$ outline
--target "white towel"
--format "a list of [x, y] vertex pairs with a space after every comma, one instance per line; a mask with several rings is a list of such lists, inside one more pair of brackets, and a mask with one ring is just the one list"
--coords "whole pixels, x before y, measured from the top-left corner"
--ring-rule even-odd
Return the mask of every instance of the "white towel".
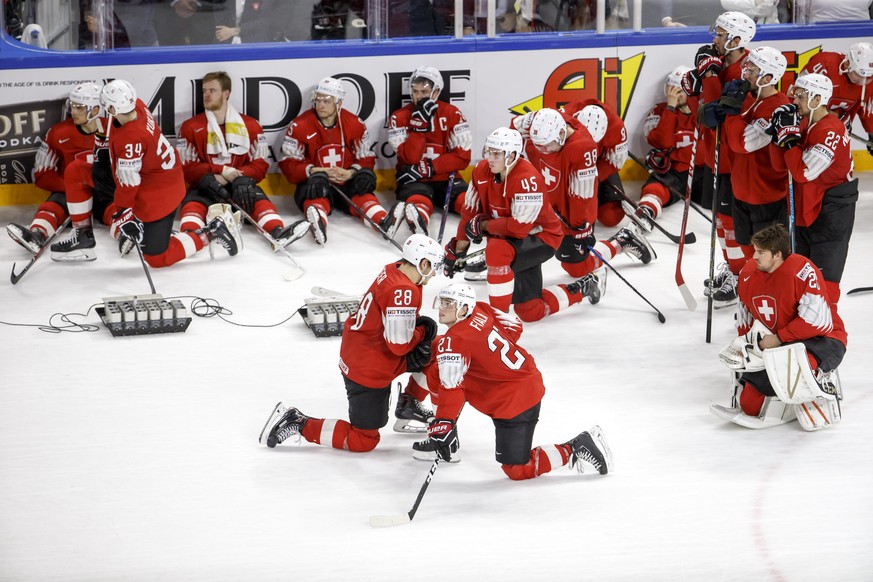
[[206, 111], [208, 136], [207, 137], [207, 155], [220, 155], [226, 159], [231, 155], [244, 155], [250, 150], [250, 138], [245, 124], [240, 114], [232, 105], [228, 104], [223, 133], [212, 111]]

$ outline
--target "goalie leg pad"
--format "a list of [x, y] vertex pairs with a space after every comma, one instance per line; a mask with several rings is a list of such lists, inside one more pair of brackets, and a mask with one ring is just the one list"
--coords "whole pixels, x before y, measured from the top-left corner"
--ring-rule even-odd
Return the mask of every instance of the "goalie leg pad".
[[769, 428], [790, 422], [795, 419], [795, 413], [794, 406], [785, 403], [774, 397], [766, 397], [758, 416], [748, 416], [739, 408], [729, 408], [716, 404], [710, 405], [710, 411], [721, 418], [743, 427], [753, 429], [762, 429]]
[[839, 402], [835, 399], [817, 398], [808, 402], [792, 405], [800, 425], [806, 431], [815, 431], [831, 427], [841, 421], [841, 411]]
[[809, 402], [821, 398], [828, 400], [834, 400], [837, 396], [822, 391], [814, 375], [809, 363], [806, 347], [800, 343], [793, 343], [770, 349], [764, 350], [764, 360], [767, 374], [773, 389], [778, 397], [784, 402], [791, 404], [799, 404]]

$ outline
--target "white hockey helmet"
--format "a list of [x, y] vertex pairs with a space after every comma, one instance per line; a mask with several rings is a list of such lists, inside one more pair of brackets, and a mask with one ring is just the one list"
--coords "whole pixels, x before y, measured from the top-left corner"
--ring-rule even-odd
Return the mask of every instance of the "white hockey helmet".
[[[75, 87], [70, 93], [68, 99], [68, 104], [84, 105], [86, 107], [88, 114], [87, 120], [90, 121], [99, 116], [102, 111], [101, 98], [100, 100], [102, 90], [101, 86], [94, 83], [83, 83]], [[98, 107], [98, 112], [92, 115], [93, 107]]]
[[599, 143], [605, 135], [608, 127], [608, 119], [604, 109], [596, 105], [587, 105], [573, 116], [589, 131], [596, 144]]
[[536, 112], [530, 125], [529, 132], [530, 139], [536, 146], [544, 146], [555, 141], [562, 147], [566, 139], [567, 131], [567, 125], [561, 113], [553, 109], [545, 108]]
[[[714, 33], [718, 27], [726, 31], [727, 37], [725, 44], [725, 51], [737, 50], [745, 47], [754, 38], [756, 31], [756, 25], [753, 19], [744, 13], [735, 11], [730, 11], [722, 14], [717, 18], [710, 31]], [[728, 46], [735, 37], [739, 37], [740, 41], [736, 46]]]
[[101, 104], [106, 112], [111, 115], [126, 114], [131, 112], [135, 109], [137, 97], [135, 90], [129, 82], [119, 79], [107, 83], [103, 88], [100, 97]]
[[668, 74], [666, 79], [664, 91], [666, 96], [667, 87], [674, 87], [681, 88], [681, 83], [683, 78], [688, 71], [692, 70], [692, 67], [680, 65]]
[[819, 103], [816, 107], [808, 106], [812, 112], [820, 106], [827, 106], [828, 103], [833, 93], [833, 86], [832, 82], [827, 76], [816, 73], [808, 73], [798, 77], [793, 86], [793, 90], [802, 89], [807, 92], [807, 103], [810, 103], [815, 96], [822, 97]]
[[[436, 273], [442, 269], [442, 264], [444, 260], [445, 252], [442, 246], [434, 240], [423, 234], [412, 234], [405, 242], [403, 246], [402, 258], [415, 266], [419, 274], [424, 278]], [[421, 271], [421, 266], [420, 264], [423, 259], [427, 259], [430, 263], [431, 267], [430, 271], [426, 273]]]
[[[520, 133], [516, 130], [504, 127], [496, 128], [486, 139], [483, 149], [483, 157], [485, 157], [485, 152], [490, 149], [497, 150], [504, 152], [504, 159], [507, 170], [513, 167], [517, 162], [523, 150], [523, 140]], [[515, 153], [514, 159], [510, 161], [511, 153]]]
[[433, 92], [441, 92], [444, 85], [442, 76], [439, 70], [434, 67], [428, 66], [421, 66], [414, 70], [410, 77], [410, 87], [412, 84], [425, 83], [430, 84], [433, 88]]
[[316, 95], [319, 94], [334, 97], [338, 102], [344, 99], [346, 92], [341, 80], [331, 77], [325, 77], [318, 82], [313, 91], [312, 98], [313, 103]]
[[855, 73], [866, 79], [873, 77], [873, 44], [866, 42], [852, 44], [847, 52], [846, 57], [840, 65], [840, 71], [843, 75], [850, 71]]
[[[461, 283], [451, 283], [440, 290], [434, 301], [434, 308], [438, 309], [439, 305], [442, 300], [453, 301], [455, 305], [457, 319], [465, 319], [471, 315], [475, 307], [477, 300], [475, 292], [471, 285]], [[466, 315], [460, 316], [459, 312], [462, 307], [467, 307]]]
[[[763, 46], [754, 48], [748, 55], [745, 62], [753, 65], [758, 68], [760, 72], [759, 77], [755, 82], [756, 86], [760, 87], [776, 85], [784, 74], [787, 67], [787, 60], [780, 50], [767, 46]], [[761, 84], [760, 81], [765, 75], [772, 75], [771, 80], [765, 84]]]

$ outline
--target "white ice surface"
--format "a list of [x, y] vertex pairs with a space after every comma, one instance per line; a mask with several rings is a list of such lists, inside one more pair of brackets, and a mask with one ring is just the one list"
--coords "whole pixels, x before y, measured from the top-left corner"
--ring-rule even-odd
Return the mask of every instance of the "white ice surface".
[[[756, 432], [723, 422], [708, 411], [710, 403], [729, 403], [728, 374], [716, 354], [734, 335], [732, 309], [714, 312], [712, 344], [704, 343], [706, 304], [701, 285], [709, 269], [709, 224], [692, 211], [689, 223], [699, 242], [686, 248], [682, 271], [700, 306], [689, 313], [674, 282], [676, 246], [657, 233], [649, 236], [660, 257], [647, 268], [620, 256], [613, 263], [668, 319], [661, 326], [652, 310], [610, 272], [605, 299], [594, 308], [586, 303], [527, 327], [521, 341], [536, 358], [548, 385], [534, 443], [564, 442], [597, 422], [603, 427], [616, 459], [614, 473], [603, 477], [560, 470], [528, 482], [510, 482], [493, 459], [494, 436], [490, 420], [468, 407], [459, 424], [464, 461], [440, 467], [413, 523], [380, 531], [367, 525], [370, 515], [407, 512], [430, 465], [411, 459], [412, 436], [383, 430], [381, 445], [371, 454], [355, 454], [307, 444], [266, 449], [256, 439], [273, 405], [281, 400], [321, 417], [345, 417], [347, 405], [337, 365], [339, 339], [315, 339], [297, 316], [276, 327], [238, 327], [215, 318], [195, 318], [186, 333], [114, 339], [104, 327], [93, 333], [44, 333], [36, 328], [1, 326], [0, 449], [0, 581], [228, 580], [456, 580], [873, 581], [873, 402], [870, 375], [873, 293], [842, 297], [840, 311], [849, 331], [849, 351], [840, 369], [845, 393], [843, 423], [831, 430], [805, 434], [796, 423]], [[292, 315], [315, 285], [362, 294], [382, 266], [397, 256], [392, 247], [345, 215], [333, 214], [326, 249], [307, 237], [290, 248], [307, 273], [293, 284], [282, 280], [289, 264], [248, 227], [242, 254], [232, 259], [219, 250], [211, 265], [207, 253], [151, 275], [163, 296], [197, 296], [218, 299], [234, 323], [270, 326]], [[104, 297], [150, 292], [137, 257], [119, 258], [106, 228], [97, 228], [99, 260], [79, 265], [58, 264], [44, 256], [18, 285], [0, 281], [0, 321], [44, 325], [53, 313], [86, 312]], [[873, 176], [866, 175], [842, 289], [873, 285]], [[26, 252], [4, 237], [0, 260], [7, 268], [27, 262]], [[29, 221], [34, 207], [0, 207], [1, 223]], [[662, 225], [678, 233], [682, 207], [667, 208]], [[546, 284], [568, 281], [555, 261], [545, 266]], [[284, 217], [300, 217], [289, 197], [276, 199]], [[436, 291], [446, 280], [440, 277], [425, 289], [426, 314]], [[75, 321], [100, 324], [94, 310]]]

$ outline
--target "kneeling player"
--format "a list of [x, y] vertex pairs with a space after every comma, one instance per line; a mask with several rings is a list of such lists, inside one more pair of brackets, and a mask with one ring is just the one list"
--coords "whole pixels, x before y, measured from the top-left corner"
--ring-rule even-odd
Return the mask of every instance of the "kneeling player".
[[737, 387], [742, 390], [737, 403], [731, 409], [713, 404], [712, 411], [720, 417], [750, 428], [764, 428], [792, 421], [796, 415], [805, 430], [815, 430], [833, 425], [841, 420], [838, 401], [841, 397], [837, 369], [845, 354], [847, 335], [835, 304], [831, 302], [821, 272], [806, 257], [791, 253], [788, 231], [783, 225], [777, 224], [763, 229], [753, 236], [754, 255], [741, 270], [739, 281], [738, 339], [722, 351], [721, 358], [731, 368], [741, 373]]
[[459, 446], [455, 424], [465, 402], [494, 420], [496, 437], [496, 459], [510, 480], [532, 479], [566, 464], [582, 473], [586, 463], [603, 475], [612, 470], [612, 455], [599, 425], [564, 443], [532, 448], [532, 440], [545, 390], [542, 377], [532, 356], [516, 343], [522, 331], [521, 320], [477, 300], [472, 287], [466, 284], [451, 284], [440, 291], [437, 298], [440, 322], [449, 328], [445, 335], [437, 338], [434, 343], [435, 362], [426, 368], [427, 383], [436, 403], [435, 420], [429, 425], [428, 440], [413, 444], [414, 456], [421, 459], [433, 459], [435, 455], [448, 462]]

